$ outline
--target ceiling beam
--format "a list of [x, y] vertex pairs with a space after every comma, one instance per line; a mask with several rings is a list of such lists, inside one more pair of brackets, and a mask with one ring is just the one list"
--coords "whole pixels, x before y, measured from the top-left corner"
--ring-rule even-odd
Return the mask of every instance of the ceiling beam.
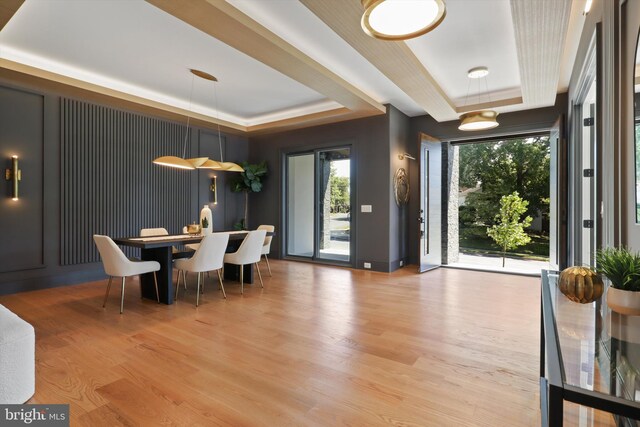
[[24, 0], [2, 0], [0, 3], [0, 30], [2, 30], [24, 2]]
[[353, 111], [346, 108], [337, 108], [339, 109], [330, 110], [287, 119], [280, 120], [263, 124], [250, 126], [247, 129], [249, 136], [254, 136], [303, 128], [308, 127], [357, 119], [372, 116], [369, 113], [361, 111]]
[[371, 63], [429, 114], [438, 121], [450, 120], [457, 115], [455, 106], [429, 72], [405, 42], [392, 42], [375, 39], [365, 34], [361, 27], [360, 21], [363, 9], [359, 0], [299, 0], [311, 11]]
[[345, 80], [288, 43], [225, 1], [219, 0], [145, 0], [167, 13], [200, 30], [312, 89], [332, 100], [353, 111], [363, 111], [372, 114], [383, 114], [386, 110], [384, 106]]
[[571, 8], [571, 0], [542, 1], [538, 0], [511, 0], [511, 8], [519, 65], [523, 101], [531, 107], [553, 105], [555, 101], [558, 86], [561, 61], [565, 43]]

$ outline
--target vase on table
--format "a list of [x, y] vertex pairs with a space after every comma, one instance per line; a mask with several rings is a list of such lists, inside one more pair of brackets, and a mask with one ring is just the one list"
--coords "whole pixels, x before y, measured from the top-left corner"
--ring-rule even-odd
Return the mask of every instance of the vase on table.
[[201, 211], [200, 216], [201, 231], [203, 236], [212, 233], [212, 212], [208, 205], [204, 205]]

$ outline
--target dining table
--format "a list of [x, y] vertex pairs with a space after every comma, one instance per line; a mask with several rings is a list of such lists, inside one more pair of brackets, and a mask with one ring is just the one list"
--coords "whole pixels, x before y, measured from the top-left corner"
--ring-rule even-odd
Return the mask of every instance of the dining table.
[[[177, 258], [189, 257], [193, 255], [194, 251], [186, 251], [174, 253], [172, 249], [174, 246], [198, 243], [203, 239], [202, 235], [179, 234], [181, 235], [170, 235], [139, 237], [131, 237], [113, 238], [114, 242], [118, 245], [139, 248], [141, 252], [140, 257], [142, 261], [157, 261], [160, 265], [160, 270], [156, 272], [158, 285], [159, 301], [166, 304], [173, 304], [174, 300], [173, 267], [173, 260]], [[147, 273], [140, 276], [142, 298], [156, 300], [153, 273]], [[236, 250], [247, 235], [249, 231], [224, 231], [230, 235], [226, 251], [231, 252]], [[239, 266], [231, 264], [226, 264], [224, 270], [224, 279], [239, 280]], [[244, 265], [244, 283], [253, 283], [253, 265]], [[267, 236], [273, 236], [274, 232], [267, 232]]]

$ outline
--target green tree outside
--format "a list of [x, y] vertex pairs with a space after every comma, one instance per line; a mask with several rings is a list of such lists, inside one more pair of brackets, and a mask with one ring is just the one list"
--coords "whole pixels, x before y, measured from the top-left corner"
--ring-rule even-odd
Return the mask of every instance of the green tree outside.
[[331, 213], [349, 213], [350, 209], [350, 179], [347, 177], [336, 176], [336, 168], [331, 164], [330, 179], [330, 207]]
[[534, 218], [540, 214], [548, 221], [549, 203], [549, 185], [550, 153], [548, 136], [537, 136], [526, 138], [464, 145], [460, 147], [460, 187], [472, 188], [479, 184], [481, 190], [468, 195], [464, 207], [460, 211], [460, 219], [463, 224], [478, 224], [490, 226], [494, 224], [496, 209], [502, 196], [516, 192], [529, 203], [526, 214]]
[[487, 229], [487, 233], [502, 249], [502, 267], [505, 267], [505, 260], [507, 251], [529, 243], [531, 239], [524, 229], [531, 224], [532, 218], [527, 215], [521, 222], [519, 217], [527, 211], [529, 203], [518, 196], [518, 192], [514, 192], [509, 195], [502, 196], [500, 200], [500, 212], [495, 218], [495, 224]]

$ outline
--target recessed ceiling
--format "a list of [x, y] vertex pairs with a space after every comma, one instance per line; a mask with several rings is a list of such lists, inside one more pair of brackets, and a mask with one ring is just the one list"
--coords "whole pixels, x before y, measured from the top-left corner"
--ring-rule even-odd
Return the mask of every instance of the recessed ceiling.
[[[190, 26], [144, 1], [89, 1], [58, 0], [54, 1], [26, 1], [0, 33], [0, 53], [2, 57], [121, 91], [188, 109], [192, 78], [189, 68], [201, 69], [216, 76], [219, 81], [217, 88], [222, 119], [246, 125], [257, 124], [262, 116], [293, 108], [337, 108], [338, 104], [309, 88]], [[216, 115], [212, 83], [199, 79], [194, 79], [193, 110]]]
[[[447, 0], [447, 16], [439, 27], [424, 36], [404, 42], [388, 42], [365, 37], [358, 24], [363, 10], [359, 0], [229, 0], [225, 2], [209, 0], [102, 0], [84, 1], [62, 0], [26, 0], [0, 32], [0, 63], [5, 67], [21, 64], [48, 72], [53, 76], [64, 76], [177, 109], [179, 115], [192, 111], [212, 119], [229, 122], [244, 130], [276, 128], [284, 123], [311, 123], [319, 118], [326, 121], [377, 114], [384, 110], [382, 104], [392, 104], [409, 116], [429, 114], [439, 121], [456, 119], [462, 111], [475, 107], [492, 107], [502, 112], [553, 105], [557, 89], [566, 89], [584, 19], [579, 3], [568, 0]], [[189, 98], [192, 79], [189, 68], [198, 68], [217, 76], [218, 109], [215, 104], [212, 83], [195, 78], [191, 104]], [[476, 66], [487, 66], [491, 73], [480, 85], [467, 79], [467, 70]], [[541, 62], [545, 67], [530, 66]]]

